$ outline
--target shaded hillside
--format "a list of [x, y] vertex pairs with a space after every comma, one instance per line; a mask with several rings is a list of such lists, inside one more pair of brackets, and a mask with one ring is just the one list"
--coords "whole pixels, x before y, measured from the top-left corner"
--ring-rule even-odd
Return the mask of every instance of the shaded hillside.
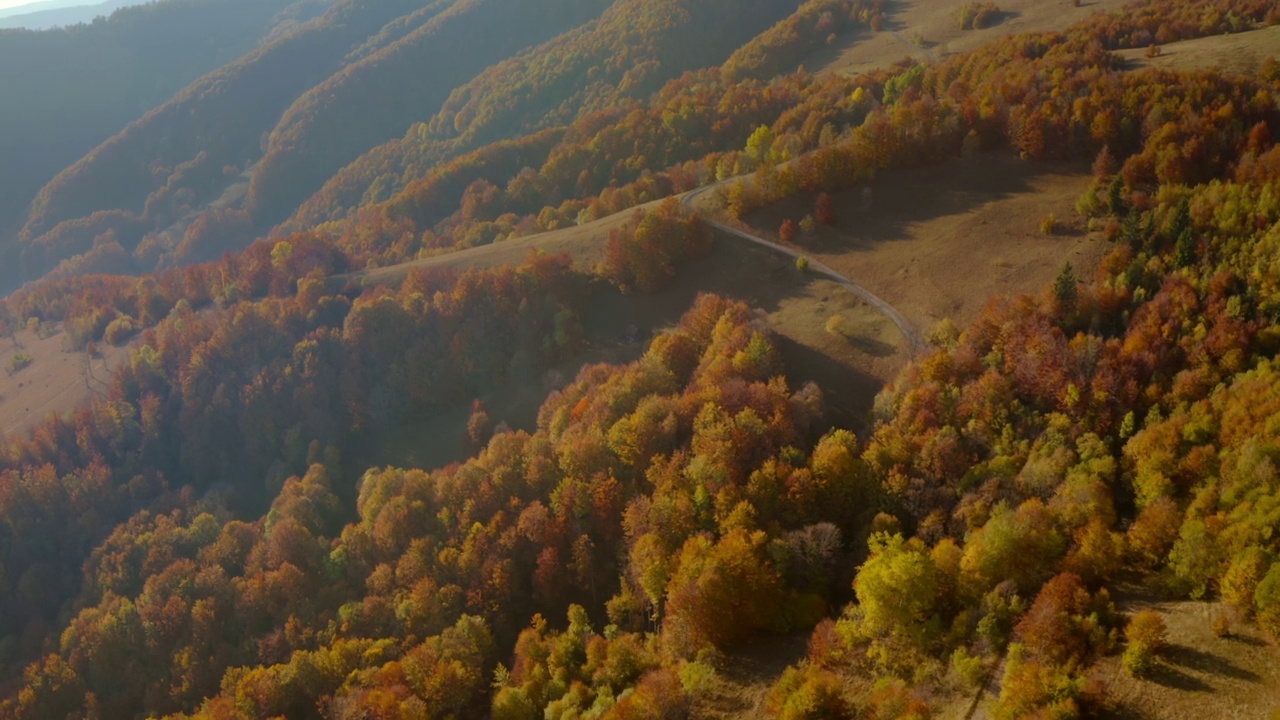
[[[89, 217], [97, 211], [117, 209], [143, 217], [150, 226], [159, 226], [222, 189], [224, 168], [242, 166], [259, 156], [261, 138], [298, 95], [343, 66], [345, 55], [390, 21], [422, 4], [413, 0], [344, 0], [316, 21], [198, 80], [166, 103], [130, 125], [52, 180], [36, 197], [20, 239], [29, 246], [24, 250], [24, 269], [28, 277], [40, 275], [62, 259], [89, 249], [94, 241], [93, 227], [77, 234], [67, 246], [50, 253], [39, 248], [39, 238], [63, 221]], [[141, 237], [120, 238], [129, 251]]]
[[109, 19], [94, 24], [44, 32], [0, 30], [0, 232], [14, 230], [27, 203], [56, 173], [195, 78], [252, 50], [271, 28], [277, 15], [295, 0], [177, 0], [119, 11]]
[[347, 67], [303, 95], [290, 107], [271, 134], [266, 154], [254, 173], [246, 205], [258, 225], [278, 218], [319, 189], [328, 177], [372, 147], [402, 135], [414, 121], [431, 116], [452, 89], [496, 61], [591, 19], [608, 5], [608, 0], [552, 0], [531, 3], [524, 0], [464, 0], [454, 3], [434, 2], [428, 9], [449, 6], [405, 37]]
[[642, 100], [685, 71], [719, 65], [739, 47], [796, 9], [794, 3], [760, 0], [743, 3], [678, 0], [617, 0], [600, 19], [530, 51], [492, 67], [453, 93], [429, 123], [413, 127], [403, 139], [375, 149], [337, 174], [317, 196], [308, 201], [288, 227], [298, 228], [342, 216], [348, 208], [368, 201], [387, 199], [409, 179], [422, 177], [434, 165], [488, 143], [558, 125]]
[[40, 9], [9, 15], [0, 19], [0, 28], [22, 28], [37, 30], [93, 22], [96, 18], [110, 16], [115, 10], [134, 5], [141, 4], [139, 0], [106, 0], [108, 1], [67, 7]]

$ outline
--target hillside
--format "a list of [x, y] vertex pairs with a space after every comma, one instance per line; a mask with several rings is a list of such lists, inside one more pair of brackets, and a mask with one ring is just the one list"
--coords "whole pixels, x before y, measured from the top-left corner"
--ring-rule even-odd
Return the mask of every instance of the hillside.
[[371, 148], [402, 135], [415, 120], [432, 114], [453, 89], [494, 63], [591, 19], [608, 5], [602, 0], [568, 0], [556, 3], [472, 1], [434, 4], [444, 9], [404, 37], [350, 65], [303, 95], [286, 111], [269, 138], [265, 154], [253, 174], [246, 206], [259, 225], [275, 222], [316, 191], [329, 176]]
[[[99, 211], [119, 211], [139, 216], [144, 223], [156, 224], [154, 215], [172, 218], [183, 190], [194, 196], [184, 204], [207, 198], [212, 189], [221, 192], [220, 180], [225, 166], [239, 167], [258, 156], [260, 137], [299, 94], [340, 68], [345, 55], [400, 14], [410, 3], [395, 1], [357, 3], [350, 0], [335, 5], [322, 17], [204, 77], [130, 125], [53, 179], [35, 199], [20, 238], [38, 248], [42, 237], [62, 223], [88, 217]], [[29, 262], [46, 268], [73, 253], [61, 252], [45, 260], [27, 250]], [[152, 173], [152, 167], [168, 169], [168, 173]], [[87, 251], [86, 237], [75, 238]], [[140, 236], [127, 245], [136, 245]]]
[[0, 28], [22, 28], [37, 30], [93, 22], [96, 18], [110, 16], [115, 10], [133, 5], [142, 4], [136, 0], [108, 0], [104, 2], [88, 2], [67, 7], [42, 7], [44, 3], [34, 3], [29, 7], [20, 7], [21, 12], [9, 13], [0, 18]]
[[[1280, 60], [1267, 50], [1280, 10], [1271, 0], [1153, 0], [1097, 7], [969, 4], [946, 9], [952, 22], [996, 27], [942, 32], [941, 3], [867, 0], [537, 2], [549, 17], [496, 0], [343, 0], [305, 25], [282, 18], [271, 41], [192, 85], [67, 170], [34, 203], [23, 239], [28, 267], [55, 268], [0, 303], [11, 358], [0, 412], [26, 424], [33, 405], [59, 410], [0, 442], [0, 720], [62, 718], [551, 719], [1160, 718], [1230, 709], [1249, 717], [1275, 714], [1280, 635], [1280, 203]], [[912, 40], [903, 18], [918, 18], [917, 58], [877, 57], [864, 70], [799, 72], [813, 58], [857, 63], [857, 45]], [[55, 388], [84, 362], [80, 350], [113, 353], [110, 377], [83, 376], [80, 402]], [[410, 81], [415, 66], [458, 62]]]
[[[512, 134], [574, 119], [552, 111], [581, 104], [590, 92], [587, 110], [613, 105], [624, 98], [615, 87], [641, 97], [684, 70], [717, 63], [787, 11], [766, 3], [738, 12], [715, 43], [689, 43], [717, 11], [701, 3], [694, 14], [679, 6], [616, 3], [603, 17], [593, 19], [610, 4], [593, 0], [508, 4], [495, 0], [394, 3], [339, 3], [322, 19], [287, 34], [192, 85], [58, 175], [36, 196], [21, 234], [23, 274], [34, 278], [69, 260], [62, 273], [141, 271], [210, 259], [243, 245], [290, 213], [330, 175], [373, 148], [440, 112], [452, 112], [449, 97], [469, 82], [514, 115], [497, 129], [471, 139], [435, 133], [408, 163], [423, 167]], [[588, 68], [620, 48], [634, 48], [634, 56], [616, 58], [617, 66], [581, 90]], [[211, 203], [229, 193], [243, 170], [251, 180], [242, 201], [219, 207]], [[247, 103], [254, 111], [224, 119], [216, 109], [232, 102]], [[94, 242], [110, 229], [121, 249], [100, 250]], [[498, 61], [563, 32], [505, 65]], [[533, 84], [528, 92], [514, 79], [527, 77]], [[437, 68], [432, 74], [418, 72], [425, 65]], [[499, 117], [486, 108], [480, 118]], [[654, 74], [642, 83], [638, 71]], [[387, 185], [384, 174], [373, 183]]]
[[[268, 0], [264, 2], [224, 2], [220, 0], [184, 0], [127, 9], [100, 23], [42, 32], [0, 30], [0, 151], [0, 235], [7, 250], [13, 249], [8, 241], [21, 225], [21, 216], [41, 186], [69, 164], [199, 76], [252, 50], [274, 27], [278, 14], [290, 7], [315, 4], [290, 0]], [[18, 278], [10, 274], [3, 281], [10, 285]], [[10, 261], [5, 268], [10, 273], [17, 267]]]

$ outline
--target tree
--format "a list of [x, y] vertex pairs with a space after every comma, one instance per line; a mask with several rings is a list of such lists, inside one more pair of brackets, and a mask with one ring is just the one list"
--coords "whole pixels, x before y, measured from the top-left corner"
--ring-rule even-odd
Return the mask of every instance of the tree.
[[1148, 673], [1154, 665], [1155, 657], [1165, 644], [1167, 631], [1165, 622], [1160, 614], [1153, 610], [1143, 610], [1136, 614], [1127, 625], [1125, 633], [1128, 645], [1122, 658], [1122, 667], [1131, 675], [1140, 677]]
[[671, 654], [687, 657], [708, 646], [723, 649], [755, 632], [786, 629], [780, 625], [783, 597], [777, 572], [766, 556], [767, 536], [761, 532], [750, 533], [738, 527], [716, 542], [705, 534], [692, 537], [682, 546], [667, 592], [667, 609], [661, 637], [662, 644]]
[[819, 224], [830, 226], [836, 223], [836, 217], [833, 200], [829, 193], [823, 192], [817, 196], [815, 203], [814, 216]]
[[927, 549], [919, 539], [906, 540], [900, 535], [874, 535], [869, 541], [871, 555], [860, 569], [854, 582], [854, 590], [863, 613], [862, 630], [872, 638], [882, 638], [890, 643], [904, 643], [917, 650], [925, 650], [937, 639], [942, 620], [936, 610], [940, 585], [939, 574]]
[[1053, 296], [1057, 304], [1059, 315], [1074, 312], [1078, 296], [1078, 281], [1071, 264], [1067, 262], [1053, 283]]
[[790, 219], [784, 219], [778, 231], [781, 242], [786, 243], [791, 243], [795, 238], [797, 234], [797, 228], [795, 223]]

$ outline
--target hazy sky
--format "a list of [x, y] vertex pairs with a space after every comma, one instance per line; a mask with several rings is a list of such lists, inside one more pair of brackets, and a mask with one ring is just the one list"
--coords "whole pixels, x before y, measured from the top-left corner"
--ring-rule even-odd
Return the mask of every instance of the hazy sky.
[[[0, 0], [0, 10], [28, 4], [35, 0]], [[88, 2], [84, 3], [88, 5]]]
[[[38, 0], [0, 0], [0, 10], [4, 10], [24, 5], [30, 4]], [[95, 4], [103, 0], [85, 0], [71, 3], [70, 6]]]

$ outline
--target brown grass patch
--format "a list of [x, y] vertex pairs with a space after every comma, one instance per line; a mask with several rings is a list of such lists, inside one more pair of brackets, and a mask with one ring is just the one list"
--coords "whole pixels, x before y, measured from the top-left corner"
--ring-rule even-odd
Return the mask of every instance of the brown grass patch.
[[1158, 720], [1181, 720], [1187, 718], [1267, 718], [1280, 709], [1280, 652], [1252, 625], [1236, 622], [1228, 637], [1218, 637], [1212, 632], [1213, 620], [1223, 609], [1221, 603], [1181, 601], [1161, 602], [1145, 592], [1117, 593], [1119, 609], [1131, 614], [1144, 609], [1153, 609], [1161, 613], [1168, 627], [1167, 644], [1151, 677], [1134, 679], [1121, 671], [1119, 655], [1104, 659], [1095, 670], [1109, 686], [1109, 696], [1116, 705], [1110, 717]]
[[[1001, 21], [991, 27], [977, 30], [961, 30], [956, 26], [955, 11], [962, 3], [958, 0], [904, 0], [891, 3], [887, 11], [884, 31], [877, 33], [859, 33], [840, 38], [834, 45], [821, 49], [802, 64], [812, 72], [834, 72], [854, 75], [890, 65], [904, 58], [920, 60], [938, 60], [950, 55], [971, 51], [998, 38], [1017, 33], [1062, 30], [1087, 18], [1097, 12], [1113, 10], [1124, 5], [1125, 0], [1088, 0], [1076, 8], [1070, 0], [995, 0], [1002, 13]], [[917, 37], [924, 40], [923, 48], [914, 42]]]
[[1257, 75], [1267, 57], [1280, 57], [1280, 25], [1245, 32], [1194, 39], [1161, 45], [1159, 56], [1148, 57], [1147, 48], [1124, 50], [1117, 53], [1125, 59], [1127, 68], [1137, 69], [1150, 67], [1183, 71], [1214, 69], [1242, 75]]
[[[803, 250], [892, 304], [924, 332], [946, 317], [961, 327], [974, 319], [988, 300], [994, 296], [1041, 292], [1070, 260], [1079, 276], [1087, 278], [1110, 245], [1083, 231], [1084, 222], [1074, 211], [1075, 202], [1091, 181], [1087, 165], [1025, 162], [1006, 154], [994, 154], [950, 161], [941, 165], [886, 172], [872, 182], [869, 204], [860, 188], [834, 196], [838, 222], [796, 242]], [[759, 211], [746, 219], [762, 234], [774, 238], [781, 219], [812, 212], [813, 197], [802, 197]], [[1040, 223], [1052, 212], [1061, 226], [1055, 235], [1043, 234]]]
[[411, 270], [436, 267], [450, 267], [459, 272], [474, 268], [488, 268], [503, 265], [520, 265], [530, 250], [535, 249], [554, 254], [564, 252], [571, 256], [576, 266], [588, 269], [600, 263], [604, 256], [604, 243], [609, 231], [624, 224], [637, 211], [657, 205], [662, 201], [655, 201], [585, 224], [464, 249], [382, 268], [376, 268], [335, 276], [334, 280], [341, 283], [352, 280], [369, 285], [395, 285], [401, 282]]
[[7, 437], [21, 433], [41, 422], [51, 414], [69, 412], [106, 391], [111, 374], [128, 356], [128, 348], [102, 344], [100, 348], [101, 357], [91, 360], [85, 352], [63, 350], [65, 333], [58, 331], [42, 339], [30, 330], [23, 330], [14, 337], [0, 339], [6, 361], [15, 353], [24, 352], [33, 359], [29, 366], [13, 374], [0, 372], [0, 428]]

